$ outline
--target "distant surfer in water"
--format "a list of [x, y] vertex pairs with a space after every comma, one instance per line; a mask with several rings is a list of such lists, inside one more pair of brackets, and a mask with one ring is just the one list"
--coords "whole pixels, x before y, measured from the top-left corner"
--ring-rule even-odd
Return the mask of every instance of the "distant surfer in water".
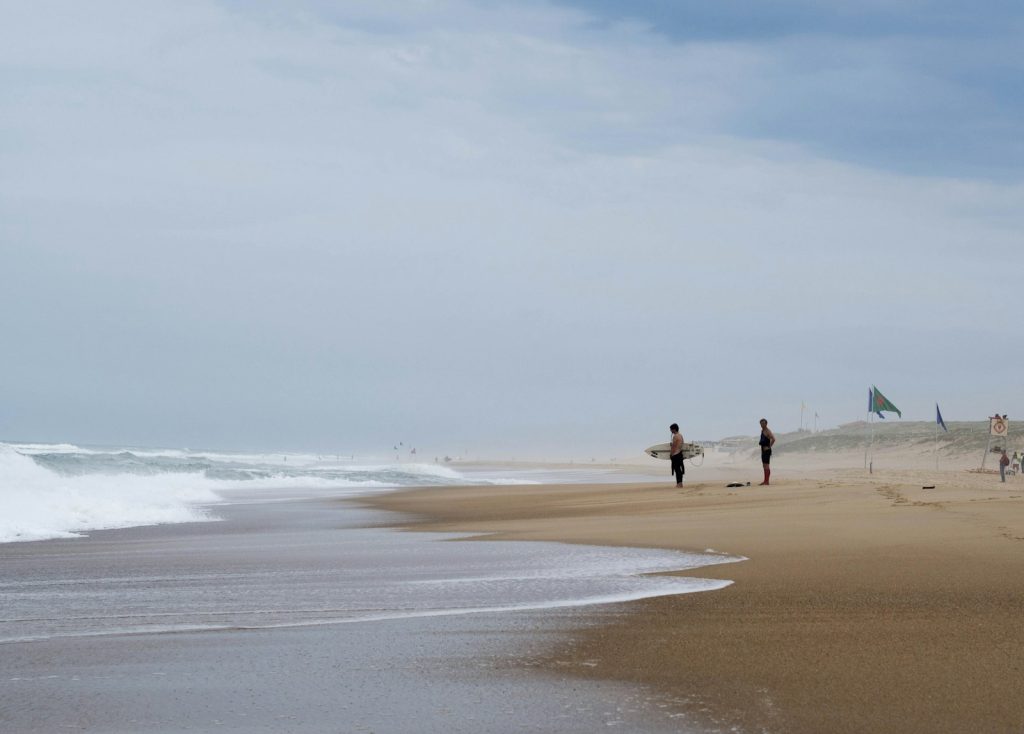
[[672, 436], [670, 444], [670, 450], [671, 470], [676, 479], [676, 486], [679, 487], [683, 486], [683, 476], [685, 472], [684, 462], [683, 447], [684, 442], [678, 424], [673, 423], [670, 427]]
[[760, 421], [761, 433], [759, 443], [761, 450], [761, 455], [764, 474], [764, 480], [760, 486], [768, 486], [771, 472], [770, 467], [770, 462], [772, 454], [772, 447], [776, 440], [772, 431], [768, 427], [767, 419], [762, 418]]

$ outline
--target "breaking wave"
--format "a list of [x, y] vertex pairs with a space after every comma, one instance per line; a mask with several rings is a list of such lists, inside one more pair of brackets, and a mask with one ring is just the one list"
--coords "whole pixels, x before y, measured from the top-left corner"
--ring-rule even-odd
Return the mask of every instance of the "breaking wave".
[[398, 487], [482, 483], [520, 483], [513, 480], [471, 479], [446, 466], [427, 464], [363, 464], [309, 454], [235, 454], [181, 450], [83, 448], [68, 444], [0, 444], [0, 542], [73, 537], [86, 531], [144, 525], [215, 520], [210, 508], [241, 490], [320, 490], [352, 495]]

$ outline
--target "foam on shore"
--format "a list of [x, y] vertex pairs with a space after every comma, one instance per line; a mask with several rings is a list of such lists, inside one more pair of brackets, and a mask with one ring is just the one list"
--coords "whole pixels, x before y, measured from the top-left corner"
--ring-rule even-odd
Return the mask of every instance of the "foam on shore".
[[498, 476], [471, 479], [446, 466], [426, 463], [398, 463], [334, 460], [308, 454], [222, 454], [174, 449], [99, 449], [78, 447], [68, 444], [0, 444], [0, 543], [73, 537], [87, 531], [147, 525], [217, 520], [210, 508], [229, 499], [261, 493], [269, 497], [290, 493], [352, 495], [388, 490], [395, 487], [479, 483], [532, 483]]

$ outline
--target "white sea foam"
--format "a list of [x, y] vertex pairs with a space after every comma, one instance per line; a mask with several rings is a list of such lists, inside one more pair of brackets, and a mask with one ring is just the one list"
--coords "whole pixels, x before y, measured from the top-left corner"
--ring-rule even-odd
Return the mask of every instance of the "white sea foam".
[[52, 454], [85, 454], [98, 453], [97, 451], [67, 443], [55, 444], [25, 443], [17, 443], [13, 444], [0, 444], [5, 445], [18, 451], [19, 453], [28, 455], [45, 453]]
[[203, 520], [208, 516], [198, 505], [217, 502], [219, 497], [207, 488], [197, 485], [191, 475], [162, 475], [152, 476], [95, 474], [75, 476], [62, 476], [37, 464], [30, 456], [23, 455], [11, 447], [0, 444], [0, 542], [70, 537], [87, 530]]
[[[10, 600], [0, 616], [0, 644], [69, 636], [314, 626], [420, 618], [567, 608], [721, 589], [731, 581], [663, 573], [741, 561], [739, 557], [653, 549], [619, 548], [553, 543], [476, 540], [470, 545], [445, 541], [476, 536], [461, 534], [404, 533], [376, 528], [349, 528], [343, 533], [319, 515], [284, 515], [279, 519], [301, 534], [301, 554], [295, 555], [297, 535], [289, 531], [262, 535], [255, 544], [251, 535], [232, 533], [222, 537], [200, 533], [169, 537], [159, 556], [142, 553], [134, 565], [113, 567], [94, 563], [89, 555], [44, 569], [16, 563], [9, 578], [0, 580], [0, 594]], [[163, 557], [189, 558], [188, 566], [164, 565]], [[295, 561], [299, 559], [337, 559], [343, 554], [344, 563]]]
[[249, 454], [167, 449], [82, 448], [69, 444], [0, 444], [0, 542], [69, 537], [91, 530], [216, 519], [207, 507], [229, 499], [258, 497], [265, 502], [277, 496], [292, 497], [296, 491], [345, 495], [363, 494], [403, 486], [482, 483], [533, 483], [512, 479], [489, 478], [471, 479], [446, 466], [421, 463], [357, 463], [309, 454]]

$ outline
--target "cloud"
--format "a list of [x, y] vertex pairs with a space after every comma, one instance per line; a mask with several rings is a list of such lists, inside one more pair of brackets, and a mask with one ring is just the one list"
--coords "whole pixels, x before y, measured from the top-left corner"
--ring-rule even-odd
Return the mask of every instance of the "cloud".
[[[909, 175], [893, 166], [829, 155], [819, 130], [770, 135], [736, 124], [757, 98], [798, 119], [812, 90], [854, 71], [865, 89], [885, 77], [886, 64], [858, 63], [853, 52], [833, 68], [800, 69], [802, 41], [793, 46], [710, 40], [681, 43], [636, 24], [597, 25], [590, 14], [552, 6], [455, 2], [258, 6], [194, 2], [175, 6], [105, 3], [20, 6], [0, 39], [2, 73], [12, 81], [2, 104], [0, 179], [0, 327], [17, 346], [3, 362], [1, 431], [11, 436], [187, 444], [373, 447], [401, 431], [484, 447], [497, 426], [508, 445], [543, 447], [555, 437], [601, 429], [593, 442], [620, 448], [682, 412], [693, 435], [743, 431], [750, 415], [784, 411], [815, 390], [830, 415], [859, 414], [863, 389], [846, 381], [901, 383], [927, 408], [935, 397], [915, 394], [923, 351], [935, 348], [939, 323], [962, 335], [976, 327], [982, 346], [999, 342], [1001, 330], [990, 314], [999, 273], [1020, 259], [1021, 185], [987, 177]], [[855, 105], [838, 84], [828, 106]], [[997, 389], [955, 385], [948, 390], [981, 390], [988, 406]], [[896, 83], [882, 98], [897, 98], [907, 89]], [[901, 333], [878, 347], [876, 333]]]
[[609, 27], [640, 25], [644, 32], [689, 49], [713, 44], [739, 53], [739, 48], [759, 60], [727, 89], [736, 102], [731, 111], [714, 121], [720, 130], [737, 136], [789, 141], [816, 149], [821, 155], [901, 172], [931, 175], [985, 177], [1019, 181], [1024, 152], [1020, 132], [1024, 119], [1024, 98], [1016, 91], [1023, 66], [1016, 49], [1024, 24], [1024, 13], [1015, 2], [993, 2], [980, 13], [975, 6], [953, 0], [926, 0], [910, 3], [811, 3], [799, 1], [773, 3], [745, 2], [716, 3], [646, 0], [629, 3], [609, 1], [565, 3], [588, 11], [595, 22]]

